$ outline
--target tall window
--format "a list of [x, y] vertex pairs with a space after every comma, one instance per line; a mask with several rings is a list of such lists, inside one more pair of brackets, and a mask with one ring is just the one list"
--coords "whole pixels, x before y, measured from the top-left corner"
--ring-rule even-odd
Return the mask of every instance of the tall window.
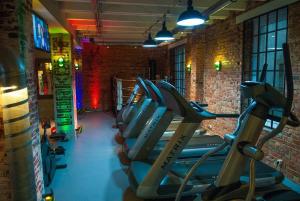
[[[255, 81], [259, 79], [264, 64], [267, 64], [266, 82], [277, 88], [277, 89], [283, 93], [285, 88], [284, 71], [284, 64], [282, 44], [287, 42], [287, 38], [288, 26], [287, 15], [288, 9], [285, 7], [254, 18], [245, 22], [245, 36], [244, 53], [244, 57], [245, 65], [243, 71], [243, 80], [251, 80]], [[277, 126], [278, 122], [268, 121], [266, 126], [272, 128]], [[271, 113], [276, 116], [281, 116], [282, 111], [274, 109]]]
[[173, 68], [173, 77], [174, 85], [181, 95], [185, 96], [185, 48], [184, 46], [180, 46], [171, 50], [171, 57], [172, 61], [171, 61]]

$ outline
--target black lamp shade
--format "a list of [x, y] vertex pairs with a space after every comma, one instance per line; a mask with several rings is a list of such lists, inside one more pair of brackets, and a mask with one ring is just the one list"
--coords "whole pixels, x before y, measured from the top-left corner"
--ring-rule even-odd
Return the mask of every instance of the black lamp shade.
[[157, 34], [156, 33], [155, 40], [162, 41], [169, 41], [174, 39], [174, 37], [172, 33], [171, 32], [167, 30], [165, 21], [164, 20], [162, 27], [162, 28]]
[[151, 34], [150, 32], [148, 35], [148, 36], [147, 40], [144, 41], [143, 46], [144, 47], [146, 48], [157, 47], [157, 46], [156, 42], [152, 39]]
[[206, 19], [205, 18], [199, 11], [193, 9], [192, 2], [191, 0], [188, 1], [188, 6], [187, 10], [182, 13], [179, 17], [177, 21], [177, 25], [184, 26], [194, 26], [199, 25], [204, 23]]

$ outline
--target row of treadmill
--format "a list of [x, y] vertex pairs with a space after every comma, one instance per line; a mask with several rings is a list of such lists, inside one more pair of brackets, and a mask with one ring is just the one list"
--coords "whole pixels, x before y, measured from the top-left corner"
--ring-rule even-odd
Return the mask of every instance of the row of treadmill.
[[[169, 83], [165, 81], [161, 81], [155, 84], [150, 81], [139, 78], [127, 103], [117, 115], [116, 124], [119, 130], [115, 137], [116, 142], [122, 145], [119, 155], [120, 161], [129, 168], [127, 172], [130, 184], [137, 197], [148, 200], [157, 200], [165, 198], [178, 201], [186, 199], [198, 201], [236, 201], [240, 200], [253, 201], [293, 201], [300, 200], [300, 194], [283, 185], [284, 175], [279, 171], [266, 165], [261, 160], [265, 157], [262, 149], [263, 145], [281, 132], [286, 125], [296, 127], [300, 125], [299, 120], [291, 110], [293, 101], [293, 77], [288, 44], [283, 44], [284, 54], [286, 86], [286, 94], [282, 94], [275, 88], [264, 81], [267, 68], [265, 64], [259, 80], [243, 82], [240, 86], [242, 97], [249, 99], [249, 106], [240, 114], [217, 114], [207, 111], [204, 106], [196, 102], [188, 101]], [[224, 138], [212, 135], [206, 135], [199, 127], [203, 121], [217, 118], [237, 118], [236, 128], [232, 133], [224, 134]], [[279, 122], [278, 126], [266, 134], [262, 134], [267, 119]], [[281, 117], [270, 115], [270, 111], [275, 108], [283, 110]]]

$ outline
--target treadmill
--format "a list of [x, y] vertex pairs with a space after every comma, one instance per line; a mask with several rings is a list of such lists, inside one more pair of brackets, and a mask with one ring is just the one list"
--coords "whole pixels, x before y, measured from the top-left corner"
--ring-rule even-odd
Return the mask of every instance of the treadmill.
[[[188, 159], [179, 159], [180, 155], [187, 144], [202, 121], [215, 118], [215, 115], [204, 110], [200, 111], [195, 110], [177, 91], [171, 84], [162, 81], [157, 85], [162, 94], [164, 99], [167, 100], [166, 105], [168, 109], [181, 116], [184, 118], [172, 137], [160, 153], [154, 162], [148, 161], [132, 161], [129, 170], [129, 180], [132, 188], [140, 198], [149, 199], [170, 198], [175, 197], [183, 177], [196, 161], [196, 158]], [[215, 180], [224, 161], [225, 156], [214, 156], [206, 161], [194, 176], [186, 187], [184, 195], [194, 195], [201, 192], [209, 186], [211, 182]], [[280, 182], [283, 178], [281, 173], [262, 163], [256, 163], [257, 177], [257, 186], [266, 186]], [[249, 171], [249, 169], [245, 169], [241, 177], [241, 181], [247, 182]]]
[[118, 128], [124, 124], [128, 124], [131, 119], [135, 116], [137, 110], [140, 106], [140, 103], [143, 101], [138, 100], [136, 103], [135, 100], [138, 94], [140, 89], [139, 83], [138, 80], [134, 87], [126, 103], [121, 109], [118, 113], [116, 119], [116, 124]]
[[[149, 80], [145, 80], [145, 83], [152, 96], [158, 104], [157, 108], [145, 126], [140, 135], [136, 138], [128, 138], [126, 139], [123, 147], [123, 151], [128, 158], [128, 160], [147, 160], [154, 161], [171, 137], [165, 138], [163, 136], [165, 132], [172, 120], [176, 115], [171, 108], [168, 108], [162, 95], [157, 87]], [[179, 157], [182, 158], [198, 157], [202, 155], [214, 147], [218, 145], [223, 143], [223, 139], [217, 135], [202, 135], [203, 133], [195, 132], [195, 133], [185, 149], [182, 152]], [[213, 114], [206, 111], [211, 117], [213, 120], [217, 117], [223, 117], [234, 118], [239, 116], [235, 114]], [[194, 102], [188, 103], [195, 109], [199, 111], [204, 111], [201, 106]], [[128, 163], [123, 157], [122, 160], [124, 163]], [[226, 152], [219, 153], [223, 155], [227, 153]]]
[[[120, 133], [119, 131], [115, 136], [115, 141], [122, 145], [126, 137], [136, 137], [142, 129], [145, 124], [148, 120], [153, 112], [154, 112], [156, 107], [157, 107], [157, 103], [153, 100], [149, 91], [145, 85], [144, 80], [143, 82], [142, 78], [138, 77], [137, 82], [140, 88], [144, 91], [144, 95], [141, 99], [139, 105], [140, 105], [137, 109], [134, 116], [133, 115], [129, 122], [128, 120], [128, 125], [123, 127], [123, 129], [120, 129]], [[130, 110], [133, 110], [132, 106]], [[124, 130], [123, 132], [121, 131]]]
[[[171, 108], [168, 108], [166, 102], [170, 101], [169, 99], [165, 99], [158, 88], [149, 80], [145, 80], [146, 85], [153, 98], [157, 101], [159, 106], [152, 116], [150, 121], [147, 122], [147, 124], [137, 139], [127, 139], [123, 151], [124, 153], [121, 160], [128, 164], [132, 160], [147, 160], [154, 161], [157, 157], [168, 140], [162, 137], [167, 126], [175, 115]], [[206, 153], [210, 150], [224, 142], [223, 138], [217, 135], [203, 135], [202, 136], [200, 132], [200, 136], [194, 135], [185, 148], [180, 154], [179, 158], [184, 158], [199, 157]], [[240, 116], [237, 114], [216, 114], [210, 113], [202, 108], [201, 105], [196, 102], [191, 101], [189, 103], [193, 108], [199, 112], [205, 112], [215, 119], [216, 118], [237, 118]], [[263, 67], [262, 73], [259, 80], [264, 82], [267, 69], [267, 63]], [[224, 150], [214, 155], [222, 155], [224, 158], [228, 151], [229, 150]], [[126, 153], [128, 157], [126, 161]]]
[[[142, 78], [138, 77], [137, 82], [138, 87], [135, 87], [135, 89], [132, 93], [129, 100], [130, 104], [128, 104], [122, 112], [118, 115], [117, 119], [122, 119], [120, 116], [124, 116], [123, 119], [123, 124], [120, 128], [120, 132], [116, 133], [115, 139], [119, 144], [123, 144], [126, 138], [136, 138], [141, 132], [145, 125], [159, 105], [159, 104], [155, 99], [155, 94], [149, 90]], [[144, 95], [138, 103], [132, 104], [135, 96], [140, 88], [144, 93]], [[178, 117], [174, 119], [173, 123], [179, 122], [182, 120]]]

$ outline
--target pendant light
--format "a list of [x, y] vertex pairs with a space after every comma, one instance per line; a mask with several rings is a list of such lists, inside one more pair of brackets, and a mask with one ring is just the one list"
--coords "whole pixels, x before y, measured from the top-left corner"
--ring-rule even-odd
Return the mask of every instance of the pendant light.
[[169, 41], [174, 40], [174, 38], [173, 34], [169, 31], [167, 30], [166, 23], [166, 15], [164, 15], [163, 18], [162, 29], [156, 34], [155, 39], [155, 40], [160, 41]]
[[150, 31], [148, 34], [148, 39], [144, 41], [143, 46], [145, 48], [150, 48], [157, 47], [157, 44], [156, 43], [152, 38]]
[[187, 3], [187, 10], [182, 13], [179, 17], [177, 21], [177, 25], [184, 26], [194, 26], [202, 24], [205, 22], [205, 19], [201, 13], [193, 8], [193, 2], [192, 0], [188, 0]]

